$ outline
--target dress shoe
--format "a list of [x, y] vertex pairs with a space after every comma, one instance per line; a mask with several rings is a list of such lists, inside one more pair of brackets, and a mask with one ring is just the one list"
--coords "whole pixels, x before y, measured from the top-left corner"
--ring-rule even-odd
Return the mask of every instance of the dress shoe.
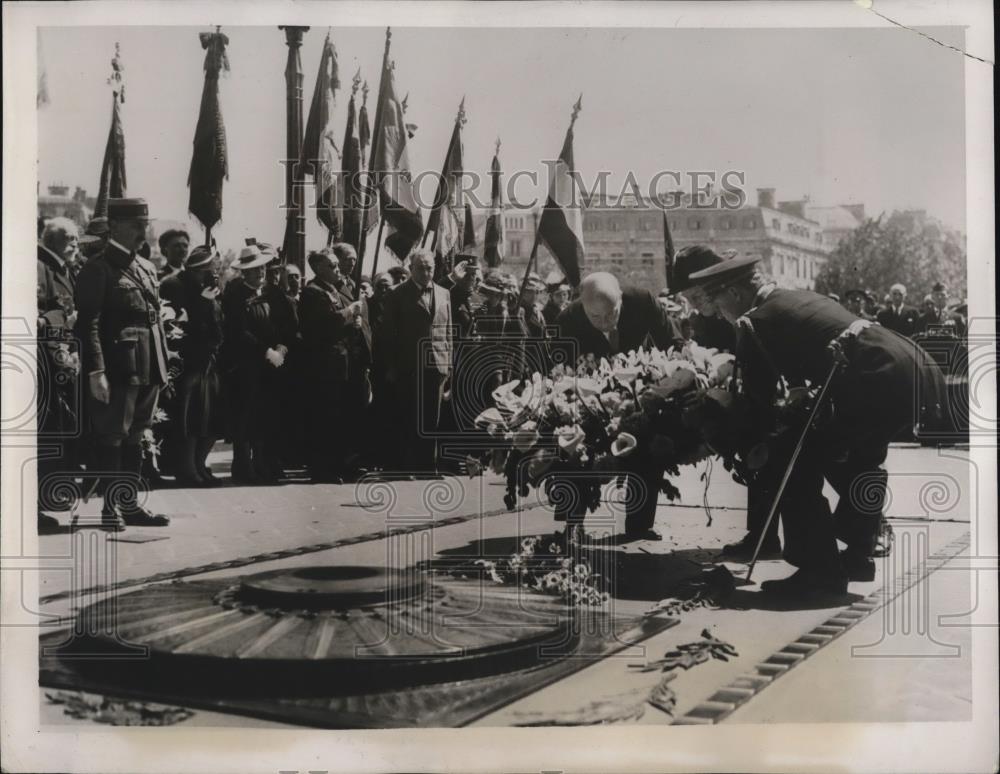
[[841, 563], [849, 581], [856, 582], [869, 582], [874, 581], [876, 570], [874, 559], [847, 550], [840, 552]]
[[223, 484], [222, 480], [216, 477], [209, 469], [206, 468], [199, 471], [199, 475], [203, 482], [203, 486], [207, 488], [213, 488], [222, 486]]
[[[742, 540], [724, 546], [721, 552], [724, 559], [735, 561], [749, 561], [753, 556], [759, 537], [748, 533]], [[776, 537], [774, 540], [765, 540], [758, 555], [758, 559], [779, 559], [783, 556], [780, 543]]]
[[170, 518], [163, 514], [155, 514], [142, 507], [137, 507], [127, 511], [122, 510], [121, 517], [127, 526], [156, 526], [154, 527], [168, 526], [170, 522]]
[[647, 541], [662, 541], [662, 534], [651, 528], [649, 529], [632, 532], [626, 531], [626, 536], [629, 541], [638, 541], [642, 540]]
[[844, 596], [847, 592], [847, 577], [841, 572], [836, 570], [823, 572], [801, 569], [790, 576], [779, 580], [766, 581], [761, 584], [761, 590], [770, 595], [792, 598], [801, 598], [829, 596]]

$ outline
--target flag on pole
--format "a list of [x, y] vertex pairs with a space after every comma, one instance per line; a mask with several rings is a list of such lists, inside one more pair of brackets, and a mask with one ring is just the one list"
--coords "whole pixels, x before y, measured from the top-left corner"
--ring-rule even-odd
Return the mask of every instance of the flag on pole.
[[112, 73], [107, 82], [111, 87], [113, 104], [111, 124], [102, 163], [98, 195], [95, 207], [94, 217], [106, 218], [108, 213], [108, 198], [124, 198], [127, 186], [125, 167], [125, 144], [120, 112], [120, 105], [124, 100], [123, 66], [121, 61], [119, 44], [115, 43], [115, 56], [112, 60]]
[[455, 208], [461, 205], [456, 198], [456, 193], [459, 189], [464, 166], [462, 139], [462, 128], [466, 121], [463, 96], [458, 112], [449, 144], [425, 233], [433, 236], [432, 246], [442, 257], [461, 247], [462, 226]]
[[582, 106], [582, 95], [574, 106], [571, 120], [558, 161], [553, 169], [547, 199], [538, 226], [538, 239], [548, 248], [559, 264], [568, 282], [574, 287], [579, 286], [584, 259], [584, 249], [581, 208], [575, 198], [575, 182], [572, 175], [574, 171], [573, 148], [573, 126]]
[[663, 215], [664, 251], [666, 282], [666, 286], [669, 291], [673, 286], [673, 276], [675, 251], [666, 212], [664, 209]]
[[[371, 131], [367, 106], [369, 87], [366, 80], [362, 88], [363, 100], [358, 116], [358, 130], [361, 158], [361, 167], [363, 172], [365, 167], [368, 150], [371, 140]], [[364, 208], [364, 232], [370, 231], [378, 225], [379, 214], [376, 208], [371, 203]]]
[[340, 240], [343, 235], [341, 212], [344, 190], [338, 190], [342, 161], [341, 150], [336, 144], [333, 118], [336, 91], [340, 86], [336, 51], [328, 33], [324, 43], [314, 92], [305, 128], [300, 161], [303, 173], [312, 175], [315, 187], [315, 210], [318, 221], [328, 230], [331, 240]]
[[467, 202], [464, 205], [464, 226], [462, 243], [461, 248], [463, 252], [470, 252], [475, 250], [477, 244], [471, 204]]
[[229, 38], [217, 29], [215, 33], [200, 33], [199, 37], [206, 56], [204, 64], [205, 78], [200, 108], [193, 143], [193, 153], [188, 181], [190, 192], [188, 209], [201, 223], [208, 233], [221, 218], [223, 181], [228, 178], [228, 166], [226, 133], [219, 100], [219, 77], [222, 70], [230, 70], [225, 48]]
[[361, 231], [363, 219], [364, 187], [361, 179], [362, 165], [362, 153], [359, 135], [357, 131], [357, 118], [355, 97], [361, 80], [360, 69], [353, 79], [351, 96], [348, 105], [348, 116], [344, 142], [341, 175], [342, 184], [341, 188], [344, 198], [342, 202], [342, 239], [355, 247], [360, 254]]
[[380, 92], [373, 135], [373, 154], [375, 161], [371, 171], [376, 176], [381, 216], [385, 219], [389, 232], [384, 243], [399, 259], [404, 259], [423, 234], [423, 223], [413, 183], [407, 149], [407, 131], [403, 118], [403, 108], [396, 96], [394, 73], [394, 62], [388, 66], [383, 78], [384, 88]]
[[492, 268], [498, 267], [502, 263], [504, 255], [503, 222], [502, 222], [503, 210], [501, 180], [501, 170], [499, 156], [500, 141], [498, 137], [496, 144], [496, 149], [491, 165], [490, 175], [492, 179], [491, 204], [485, 228], [483, 257], [487, 265]]

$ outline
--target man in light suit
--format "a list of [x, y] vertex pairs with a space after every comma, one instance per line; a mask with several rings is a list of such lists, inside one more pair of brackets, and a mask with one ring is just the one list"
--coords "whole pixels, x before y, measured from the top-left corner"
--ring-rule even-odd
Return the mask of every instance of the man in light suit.
[[399, 412], [399, 427], [404, 436], [399, 463], [412, 473], [437, 472], [435, 433], [441, 417], [441, 403], [450, 379], [452, 359], [451, 301], [448, 291], [433, 283], [434, 253], [428, 250], [415, 250], [409, 257], [410, 277], [386, 295], [381, 328], [377, 334], [378, 348], [386, 364], [385, 378]]

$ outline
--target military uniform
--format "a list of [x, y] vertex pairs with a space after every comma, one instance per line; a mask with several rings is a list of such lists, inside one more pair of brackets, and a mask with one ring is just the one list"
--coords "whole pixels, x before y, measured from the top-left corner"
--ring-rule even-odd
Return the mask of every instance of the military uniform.
[[[80, 418], [78, 408], [78, 373], [73, 361], [78, 352], [71, 326], [75, 311], [74, 293], [75, 277], [71, 266], [40, 244], [37, 254], [37, 310], [38, 318], [37, 397], [39, 456], [38, 462], [39, 508], [66, 507], [69, 503], [50, 502], [46, 495], [45, 479], [78, 468], [80, 451], [78, 444]], [[58, 527], [58, 523], [40, 515], [39, 525], [49, 531]]]
[[[87, 408], [94, 439], [98, 470], [112, 474], [105, 485], [105, 514], [110, 515], [111, 486], [118, 471], [140, 476], [142, 457], [140, 444], [144, 431], [150, 428], [160, 389], [167, 381], [167, 354], [155, 270], [151, 264], [110, 239], [105, 250], [82, 268], [76, 283], [75, 299], [78, 316], [76, 328], [80, 341], [83, 379], [103, 372], [108, 381], [110, 398], [107, 403], [100, 402], [88, 391]], [[152, 517], [126, 496], [119, 509], [126, 522], [142, 523]], [[165, 523], [164, 517], [158, 517], [154, 523]]]
[[[882, 467], [890, 442], [902, 427], [938, 422], [944, 401], [943, 375], [925, 352], [903, 336], [878, 325], [868, 325], [848, 346], [848, 363], [835, 376], [829, 389], [834, 419], [808, 437], [781, 504], [786, 536], [786, 559], [801, 566], [837, 573], [836, 535], [847, 543], [849, 554], [866, 558], [873, 553], [882, 517], [887, 475]], [[754, 306], [741, 321], [737, 357], [742, 370], [744, 388], [762, 419], [771, 415], [777, 381], [823, 384], [834, 362], [828, 346], [859, 319], [827, 297], [808, 291], [773, 289], [758, 295]], [[840, 495], [834, 515], [822, 491], [825, 478]], [[859, 486], [864, 488], [864, 497], [858, 497]]]

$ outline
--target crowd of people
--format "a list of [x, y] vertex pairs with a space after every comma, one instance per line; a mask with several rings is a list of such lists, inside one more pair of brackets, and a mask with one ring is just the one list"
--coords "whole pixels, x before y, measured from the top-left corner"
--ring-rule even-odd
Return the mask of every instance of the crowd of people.
[[[871, 294], [853, 290], [840, 299], [777, 288], [751, 258], [722, 258], [707, 246], [688, 247], [677, 254], [669, 288], [657, 298], [646, 289], [622, 288], [611, 273], [588, 274], [574, 293], [558, 274], [517, 278], [499, 269], [482, 270], [475, 255], [457, 255], [446, 265], [431, 250], [415, 249], [404, 264], [370, 278], [359, 275], [355, 248], [340, 241], [308, 254], [309, 282], [269, 244], [250, 239], [223, 276], [216, 251], [195, 246], [183, 230], [166, 231], [158, 241], [165, 263], [160, 271], [143, 256], [149, 209], [141, 198], [110, 201], [105, 232], [80, 238], [73, 222], [57, 217], [40, 227], [38, 300], [41, 380], [39, 439], [62, 440], [39, 464], [40, 488], [46, 473], [83, 474], [103, 497], [101, 529], [167, 524], [169, 518], [146, 510], [136, 492], [143, 478], [167, 475], [187, 487], [220, 486], [206, 459], [220, 439], [232, 443], [232, 481], [239, 484], [275, 483], [298, 470], [315, 482], [349, 482], [370, 471], [413, 478], [455, 472], [466, 458], [461, 441], [500, 384], [537, 371], [546, 372], [558, 356], [623, 353], [649, 342], [664, 349], [690, 341], [736, 353], [744, 396], [754, 405], [763, 438], [769, 431], [776, 385], [820, 384], [835, 350], [851, 354], [832, 386], [840, 420], [807, 446], [782, 501], [783, 551], [773, 522], [762, 544], [763, 556], [781, 555], [801, 569], [777, 590], [838, 590], [873, 573], [871, 558], [879, 549], [887, 447], [901, 427], [930, 420], [945, 402], [940, 370], [908, 337], [936, 326], [964, 332], [965, 319], [947, 304], [947, 289], [936, 284], [922, 313], [905, 304], [906, 288], [893, 285], [886, 308], [873, 310]], [[725, 550], [732, 557], [746, 556], [755, 548], [783, 465], [775, 462], [757, 473], [749, 488], [748, 537]], [[628, 498], [627, 537], [657, 540], [654, 497]], [[655, 494], [663, 470], [629, 470], [629, 475]], [[571, 506], [555, 517], [567, 522], [567, 535], [580, 527], [584, 511]], [[821, 491], [826, 480], [843, 496], [833, 513]], [[860, 478], [870, 482], [864, 503], [847, 494]], [[52, 526], [41, 512], [45, 499], [40, 496], [39, 528]], [[837, 555], [835, 537], [848, 543], [846, 554]]]

